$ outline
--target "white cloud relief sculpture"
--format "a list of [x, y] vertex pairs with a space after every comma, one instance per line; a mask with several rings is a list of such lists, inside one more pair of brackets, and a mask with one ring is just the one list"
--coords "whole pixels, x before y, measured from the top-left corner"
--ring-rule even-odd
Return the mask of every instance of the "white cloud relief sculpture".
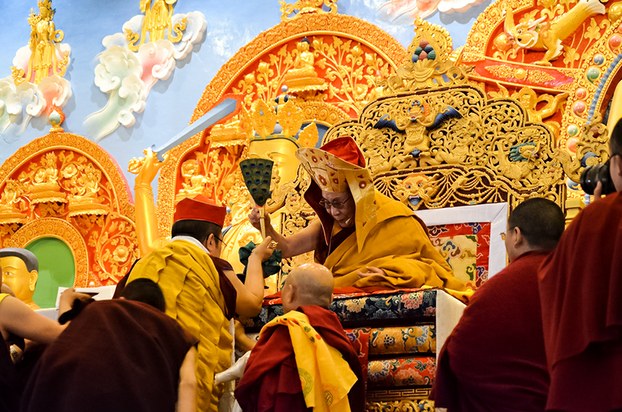
[[95, 84], [104, 93], [108, 94], [108, 101], [104, 108], [88, 116], [85, 120], [85, 127], [96, 140], [100, 140], [116, 130], [119, 126], [132, 127], [136, 121], [135, 113], [140, 113], [144, 111], [150, 90], [160, 80], [167, 80], [175, 70], [177, 62], [186, 59], [191, 53], [194, 47], [203, 40], [207, 25], [206, 17], [200, 12], [195, 11], [185, 14], [177, 14], [172, 16], [167, 38], [157, 38], [152, 30], [150, 41], [146, 42], [143, 24], [147, 15], [138, 15], [133, 17], [123, 25], [123, 32], [107, 36], [101, 41], [105, 49], [98, 57], [99, 61], [95, 69]]
[[31, 120], [36, 117], [49, 115], [53, 110], [61, 111], [72, 96], [71, 85], [69, 81], [63, 78], [70, 61], [71, 46], [62, 42], [65, 33], [56, 29], [53, 19], [55, 13], [50, 0], [38, 1], [39, 11], [37, 15], [32, 10], [28, 18], [31, 29], [29, 44], [18, 49], [12, 63], [12, 74], [0, 80], [0, 133], [4, 136], [13, 135], [17, 136], [24, 132]]

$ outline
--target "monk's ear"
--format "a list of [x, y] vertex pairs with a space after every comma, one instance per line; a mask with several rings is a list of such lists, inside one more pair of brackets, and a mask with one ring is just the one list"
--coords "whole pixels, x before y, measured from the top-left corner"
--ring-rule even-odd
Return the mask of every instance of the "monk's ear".
[[29, 272], [29, 287], [30, 291], [34, 291], [35, 289], [38, 278], [38, 271], [33, 269], [33, 270]]
[[514, 245], [516, 247], [521, 245], [526, 241], [525, 239], [522, 231], [519, 227], [515, 227], [512, 229], [514, 232], [514, 237], [513, 235]]
[[294, 287], [290, 284], [285, 284], [283, 288], [281, 293], [282, 301], [288, 303], [292, 303], [295, 299], [295, 294], [296, 292]]

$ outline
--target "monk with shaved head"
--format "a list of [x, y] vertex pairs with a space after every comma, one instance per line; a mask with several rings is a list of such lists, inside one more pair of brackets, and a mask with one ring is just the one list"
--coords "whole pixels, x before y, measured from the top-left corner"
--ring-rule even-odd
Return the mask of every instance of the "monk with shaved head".
[[282, 301], [285, 314], [274, 319], [263, 327], [258, 341], [252, 351], [243, 376], [235, 390], [235, 396], [243, 411], [289, 411], [325, 410], [364, 411], [365, 399], [361, 367], [356, 354], [335, 313], [327, 309], [332, 301], [334, 278], [330, 270], [317, 263], [308, 263], [300, 266], [290, 272], [282, 289]]

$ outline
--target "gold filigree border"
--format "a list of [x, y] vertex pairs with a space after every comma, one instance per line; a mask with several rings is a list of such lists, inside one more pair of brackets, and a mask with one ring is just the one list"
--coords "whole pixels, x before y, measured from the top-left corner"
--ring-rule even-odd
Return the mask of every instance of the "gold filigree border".
[[492, 34], [497, 28], [499, 23], [504, 21], [504, 13], [505, 7], [511, 8], [515, 13], [533, 5], [533, 0], [511, 0], [509, 1], [497, 1], [488, 6], [478, 17], [468, 33], [466, 43], [461, 52], [461, 59], [465, 61], [474, 61], [484, 57]]
[[18, 230], [7, 240], [6, 247], [15, 247], [24, 248], [33, 241], [45, 238], [55, 238], [67, 243], [73, 254], [75, 269], [74, 287], [88, 287], [88, 267], [89, 267], [87, 246], [82, 236], [71, 224], [64, 220], [55, 218], [43, 218], [29, 222]]

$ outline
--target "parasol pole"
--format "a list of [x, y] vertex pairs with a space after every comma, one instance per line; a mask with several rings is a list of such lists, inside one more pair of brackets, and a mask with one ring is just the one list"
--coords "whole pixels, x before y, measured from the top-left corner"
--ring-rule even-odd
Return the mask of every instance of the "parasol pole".
[[259, 210], [260, 216], [260, 228], [262, 239], [265, 239], [266, 235], [265, 222], [265, 205], [263, 206], [261, 206]]

